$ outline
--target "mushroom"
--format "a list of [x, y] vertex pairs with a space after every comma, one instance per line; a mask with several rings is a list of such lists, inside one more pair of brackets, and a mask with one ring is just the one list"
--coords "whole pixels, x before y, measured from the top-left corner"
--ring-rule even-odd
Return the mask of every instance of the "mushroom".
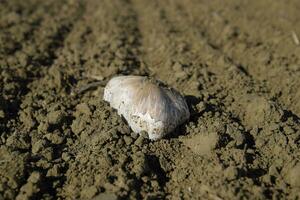
[[140, 133], [145, 130], [148, 133], [149, 139], [154, 140], [161, 139], [167, 134], [171, 132], [179, 125], [189, 119], [190, 113], [186, 101], [182, 95], [174, 89], [167, 86], [161, 82], [145, 76], [120, 76], [112, 78], [107, 84], [104, 90], [104, 100], [110, 103], [110, 106], [116, 109], [119, 115], [121, 115], [125, 118], [132, 130], [136, 133]]

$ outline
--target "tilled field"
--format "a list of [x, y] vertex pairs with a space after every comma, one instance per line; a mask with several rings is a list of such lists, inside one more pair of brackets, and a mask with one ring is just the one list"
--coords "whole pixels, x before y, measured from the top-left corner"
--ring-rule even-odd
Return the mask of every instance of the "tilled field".
[[[26, 0], [1, 0], [0, 8], [0, 199], [212, 199], [300, 199], [300, 47], [297, 35], [300, 35], [300, 0], [242, 0], [207, 0], [91, 0], [87, 1], [63, 0]], [[119, 74], [149, 75], [165, 82], [184, 94], [191, 112], [190, 120], [164, 139], [154, 142], [141, 135], [134, 134], [124, 120], [102, 99], [105, 82]]]

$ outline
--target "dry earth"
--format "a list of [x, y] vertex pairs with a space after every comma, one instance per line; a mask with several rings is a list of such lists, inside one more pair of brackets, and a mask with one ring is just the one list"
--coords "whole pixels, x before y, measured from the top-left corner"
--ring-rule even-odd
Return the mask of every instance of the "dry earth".
[[[170, 199], [300, 199], [300, 47], [296, 37], [300, 34], [300, 0], [210, 0], [91, 0], [87, 1], [63, 0], [0, 0], [0, 199]], [[154, 142], [150, 141], [143, 135], [135, 135], [121, 117], [102, 100], [104, 83], [117, 74], [151, 75], [167, 83], [185, 95], [192, 114], [191, 119], [167, 138]], [[102, 81], [86, 89], [97, 80]]]

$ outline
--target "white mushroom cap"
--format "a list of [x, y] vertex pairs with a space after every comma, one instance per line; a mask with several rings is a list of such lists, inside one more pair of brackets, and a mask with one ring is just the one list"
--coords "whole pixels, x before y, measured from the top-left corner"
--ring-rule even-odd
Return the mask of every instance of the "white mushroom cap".
[[186, 121], [190, 116], [189, 110], [185, 100], [177, 91], [164, 85], [160, 82], [144, 76], [119, 76], [111, 79], [107, 84], [104, 91], [104, 100], [110, 103], [113, 108], [117, 109], [119, 115], [123, 115], [126, 120], [134, 132], [139, 133], [145, 130], [148, 134], [150, 139], [155, 140], [161, 138], [175, 129], [179, 125]]

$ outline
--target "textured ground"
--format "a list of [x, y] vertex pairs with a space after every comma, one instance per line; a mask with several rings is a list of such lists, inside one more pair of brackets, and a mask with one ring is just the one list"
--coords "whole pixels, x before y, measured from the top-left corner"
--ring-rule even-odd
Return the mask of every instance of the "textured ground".
[[[59, 0], [39, 1], [1, 0], [0, 8], [0, 199], [200, 199], [300, 199], [300, 47], [296, 38], [300, 33], [300, 0], [228, 0], [184, 0], [91, 0], [87, 1]], [[98, 80], [105, 82], [117, 74], [151, 75], [167, 83], [185, 95], [192, 114], [190, 121], [180, 127], [167, 138], [153, 143], [143, 136], [134, 135], [124, 120], [102, 100], [103, 84], [83, 90], [87, 85]]]

